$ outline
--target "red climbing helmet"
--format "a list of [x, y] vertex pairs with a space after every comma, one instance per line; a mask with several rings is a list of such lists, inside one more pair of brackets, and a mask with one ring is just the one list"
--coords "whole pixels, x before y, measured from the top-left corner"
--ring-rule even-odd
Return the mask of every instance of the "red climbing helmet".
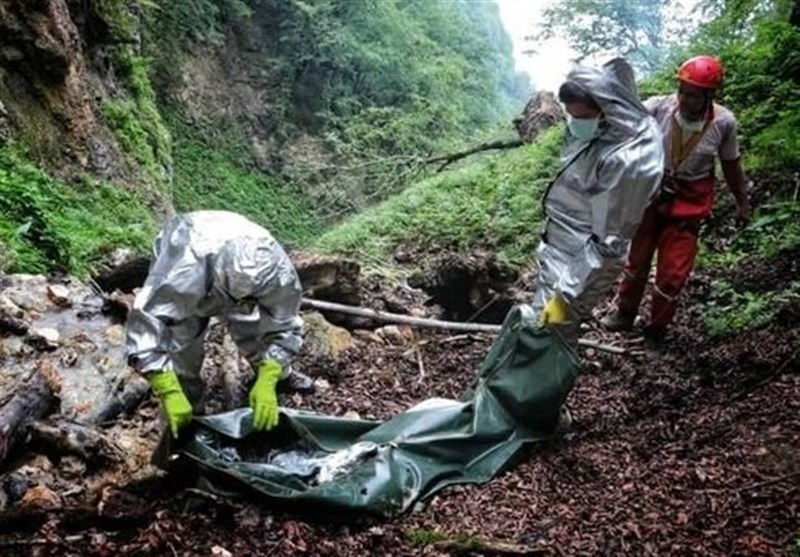
[[699, 55], [686, 60], [679, 68], [677, 72], [677, 78], [681, 81], [703, 88], [716, 89], [722, 85], [724, 74], [724, 69], [720, 60], [712, 56], [704, 55]]

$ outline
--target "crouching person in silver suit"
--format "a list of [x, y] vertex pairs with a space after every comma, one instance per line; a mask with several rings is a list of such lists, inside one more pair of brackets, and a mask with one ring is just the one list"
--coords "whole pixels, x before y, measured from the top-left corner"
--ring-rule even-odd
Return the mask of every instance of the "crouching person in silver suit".
[[145, 284], [136, 297], [127, 325], [126, 344], [129, 363], [145, 377], [161, 401], [170, 431], [174, 437], [202, 406], [203, 388], [200, 372], [204, 356], [204, 339], [210, 316], [220, 316], [239, 349], [257, 373], [248, 398], [253, 411], [253, 427], [257, 430], [269, 430], [278, 423], [277, 384], [282, 381], [296, 390], [313, 390], [311, 378], [292, 370], [292, 359], [302, 346], [302, 320], [299, 315], [302, 289], [296, 270], [283, 249], [267, 230], [238, 214], [222, 211], [198, 211], [173, 217], [162, 227], [153, 244], [153, 258]]

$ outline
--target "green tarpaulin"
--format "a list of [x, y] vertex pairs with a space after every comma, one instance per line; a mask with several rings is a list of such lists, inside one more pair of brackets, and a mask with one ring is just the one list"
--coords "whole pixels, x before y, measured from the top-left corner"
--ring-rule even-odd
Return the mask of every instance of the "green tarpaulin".
[[501, 332], [478, 371], [474, 386], [459, 400], [429, 399], [384, 422], [348, 419], [283, 408], [279, 427], [269, 432], [252, 432], [249, 408], [196, 419], [197, 425], [181, 453], [196, 462], [208, 480], [227, 480], [271, 498], [373, 512], [389, 516], [398, 514], [449, 484], [486, 482], [505, 468], [525, 445], [548, 438], [557, 427], [560, 409], [574, 381], [578, 364], [574, 352], [554, 335], [537, 329], [529, 306], [517, 306], [508, 314]]

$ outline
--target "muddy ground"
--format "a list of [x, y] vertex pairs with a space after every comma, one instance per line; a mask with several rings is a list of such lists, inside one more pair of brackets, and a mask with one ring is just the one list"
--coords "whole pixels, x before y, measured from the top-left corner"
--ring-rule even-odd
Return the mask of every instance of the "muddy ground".
[[[604, 334], [591, 324], [587, 335], [638, 350], [635, 356], [616, 356], [583, 350], [582, 372], [568, 401], [576, 422], [566, 437], [533, 448], [515, 467], [485, 485], [446, 488], [415, 512], [391, 520], [282, 508], [280, 503], [218, 497], [196, 490], [189, 477], [161, 477], [141, 461], [118, 469], [117, 476], [40, 455], [28, 455], [14, 464], [51, 468], [58, 503], [12, 504], [0, 516], [0, 555], [500, 555], [790, 555], [800, 550], [800, 403], [800, 306], [788, 307], [767, 327], [724, 338], [709, 338], [700, 319], [709, 278], [699, 274], [693, 281], [691, 294], [667, 345], [657, 352], [643, 352], [636, 334]], [[356, 333], [353, 346], [335, 358], [304, 353], [297, 365], [323, 381], [316, 394], [284, 396], [283, 404], [339, 415], [384, 419], [434, 395], [455, 398], [464, 390], [492, 342], [491, 335], [400, 329], [398, 334]], [[130, 417], [119, 419], [114, 427], [140, 432], [143, 447], [152, 447], [157, 435], [158, 405], [151, 397]], [[68, 464], [75, 476], [71, 484], [93, 481], [92, 488], [70, 497], [58, 492]], [[743, 271], [756, 284], [765, 267], [754, 264]], [[367, 302], [375, 302], [381, 287], [373, 282]], [[385, 299], [398, 300], [398, 293], [387, 287]]]

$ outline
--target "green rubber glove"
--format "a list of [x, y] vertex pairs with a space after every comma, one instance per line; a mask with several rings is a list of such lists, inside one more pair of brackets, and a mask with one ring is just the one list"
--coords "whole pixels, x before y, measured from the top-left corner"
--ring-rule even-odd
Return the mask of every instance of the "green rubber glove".
[[192, 407], [182, 388], [175, 372], [170, 369], [149, 373], [146, 377], [152, 389], [160, 397], [171, 433], [176, 439], [180, 429], [191, 421], [192, 415]]
[[568, 314], [568, 307], [566, 301], [562, 298], [560, 294], [555, 294], [545, 305], [540, 315], [539, 327], [543, 327], [551, 325], [560, 325], [566, 321]]
[[257, 379], [250, 392], [250, 404], [253, 411], [253, 428], [257, 431], [272, 429], [279, 421], [279, 411], [276, 386], [282, 375], [282, 366], [276, 359], [266, 359], [259, 365]]

